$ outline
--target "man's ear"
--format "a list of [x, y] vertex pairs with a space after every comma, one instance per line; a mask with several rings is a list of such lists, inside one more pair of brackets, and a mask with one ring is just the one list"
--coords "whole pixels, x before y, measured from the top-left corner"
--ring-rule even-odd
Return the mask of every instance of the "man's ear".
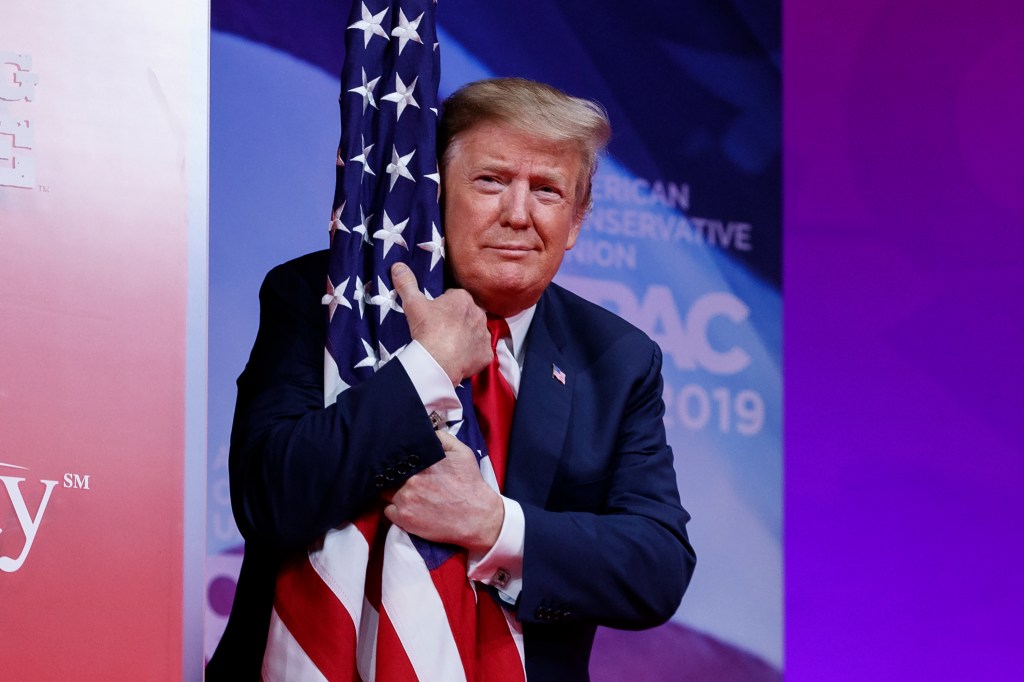
[[586, 211], [577, 211], [574, 217], [569, 232], [565, 251], [571, 250], [576, 242], [580, 232], [583, 219], [585, 215]]
[[590, 205], [590, 188], [588, 184], [588, 191], [585, 199], [578, 202], [574, 208], [574, 213], [567, 241], [566, 252], [573, 247], [579, 235], [583, 221], [589, 211]]

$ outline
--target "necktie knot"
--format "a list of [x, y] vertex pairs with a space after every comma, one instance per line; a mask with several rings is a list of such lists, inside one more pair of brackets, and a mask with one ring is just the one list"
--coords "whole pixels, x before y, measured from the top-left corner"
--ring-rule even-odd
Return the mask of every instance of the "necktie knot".
[[507, 336], [511, 336], [509, 326], [504, 318], [495, 316], [488, 314], [487, 319], [487, 325], [491, 338], [491, 344], [492, 352], [496, 352], [499, 340]]

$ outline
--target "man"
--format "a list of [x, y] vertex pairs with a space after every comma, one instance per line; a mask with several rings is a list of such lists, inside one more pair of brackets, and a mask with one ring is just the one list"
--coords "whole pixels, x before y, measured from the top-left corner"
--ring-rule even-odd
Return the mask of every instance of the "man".
[[[664, 433], [660, 350], [639, 329], [551, 283], [565, 252], [574, 245], [590, 201], [590, 181], [611, 129], [601, 108], [544, 85], [518, 79], [497, 79], [468, 85], [445, 102], [439, 136], [448, 268], [456, 286], [434, 300], [425, 299], [404, 264], [391, 271], [415, 341], [367, 381], [341, 393], [336, 404], [323, 408], [322, 360], [325, 323], [320, 304], [327, 252], [306, 256], [272, 270], [261, 289], [261, 328], [239, 386], [231, 452], [232, 502], [247, 547], [231, 619], [207, 675], [258, 675], [273, 597], [274, 577], [284, 556], [385, 499], [385, 517], [413, 535], [467, 548], [470, 578], [494, 591], [522, 626], [527, 677], [531, 680], [585, 680], [596, 625], [639, 629], [663, 622], [675, 612], [695, 564]], [[485, 482], [471, 450], [433, 426], [458, 405], [453, 386], [487, 368], [493, 356], [487, 318], [504, 319], [509, 329], [496, 348], [502, 374], [516, 398], [502, 495]]]

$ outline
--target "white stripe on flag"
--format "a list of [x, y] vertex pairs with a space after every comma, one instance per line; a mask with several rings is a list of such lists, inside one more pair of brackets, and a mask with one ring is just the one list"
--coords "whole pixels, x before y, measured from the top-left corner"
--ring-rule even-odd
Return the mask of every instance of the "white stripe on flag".
[[285, 626], [275, 610], [272, 611], [267, 648], [263, 661], [262, 672], [262, 679], [266, 681], [299, 680], [306, 682], [327, 682], [326, 678], [307, 655]]
[[485, 483], [495, 491], [500, 493], [497, 482], [496, 477], [489, 455], [482, 457], [479, 463], [481, 476]]
[[377, 642], [379, 614], [367, 599], [363, 599], [363, 604], [361, 628], [358, 632], [357, 661], [357, 669], [363, 682], [375, 682], [376, 676]]
[[426, 565], [407, 534], [396, 526], [391, 526], [386, 539], [382, 586], [382, 606], [386, 611], [419, 679], [432, 682], [465, 682], [466, 674], [442, 603]]
[[335, 595], [348, 612], [356, 632], [359, 632], [367, 565], [369, 554], [369, 547], [363, 535], [354, 524], [350, 523], [338, 528], [332, 529], [325, 534], [322, 549], [309, 553], [310, 564], [326, 585]]

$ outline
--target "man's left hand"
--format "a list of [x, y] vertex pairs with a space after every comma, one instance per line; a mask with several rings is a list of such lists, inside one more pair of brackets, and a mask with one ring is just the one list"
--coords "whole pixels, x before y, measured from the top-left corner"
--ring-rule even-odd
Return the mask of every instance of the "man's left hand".
[[500, 495], [488, 486], [481, 476], [477, 459], [470, 449], [450, 434], [440, 431], [436, 433], [445, 451], [445, 458], [411, 477], [399, 489], [383, 494], [389, 503], [383, 511], [386, 517], [407, 532], [431, 541], [458, 545], [477, 553], [484, 553], [490, 549], [498, 538], [504, 518], [504, 507]]

